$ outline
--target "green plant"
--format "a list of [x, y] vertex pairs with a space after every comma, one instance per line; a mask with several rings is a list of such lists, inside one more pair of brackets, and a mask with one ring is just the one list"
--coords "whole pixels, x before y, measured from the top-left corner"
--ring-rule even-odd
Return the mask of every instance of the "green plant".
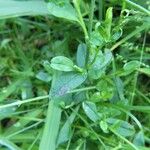
[[[0, 68], [1, 71], [0, 78], [6, 78], [8, 73], [8, 79], [14, 79], [7, 88], [2, 89], [0, 97], [1, 104], [0, 109], [1, 114], [0, 119], [3, 121], [0, 126], [0, 144], [2, 149], [8, 148], [13, 150], [20, 149], [37, 149], [44, 150], [67, 149], [111, 149], [115, 150], [120, 149], [127, 149], [144, 150], [148, 149], [145, 143], [150, 144], [149, 131], [149, 117], [150, 108], [148, 105], [150, 102], [148, 88], [150, 82], [145, 83], [142, 78], [150, 76], [150, 67], [148, 63], [149, 57], [149, 51], [144, 50], [150, 46], [146, 40], [148, 34], [150, 14], [149, 10], [140, 4], [135, 3], [128, 0], [119, 1], [119, 6], [117, 0], [107, 3], [102, 0], [98, 1], [94, 0], [88, 1], [75, 0], [71, 1], [67, 0], [51, 0], [47, 2], [41, 1], [24, 1], [22, 2], [9, 0], [5, 2], [0, 2], [5, 8], [4, 10], [0, 8], [0, 19], [8, 18], [17, 16], [36, 15], [52, 15], [45, 18], [47, 25], [40, 16], [33, 20], [29, 18], [17, 18], [9, 23], [2, 22], [2, 26], [9, 28], [9, 24], [13, 24], [13, 39], [4, 35], [4, 39], [1, 43], [1, 50], [0, 63], [2, 64]], [[25, 46], [33, 49], [26, 52], [21, 45], [26, 41]], [[23, 38], [18, 41], [16, 34], [21, 37], [23, 32]], [[32, 35], [31, 30], [37, 30], [38, 32]], [[22, 29], [20, 35], [17, 25]], [[3, 81], [1, 87], [8, 85]], [[16, 101], [21, 96], [22, 101]], [[17, 11], [13, 10], [20, 5]], [[11, 53], [10, 60], [8, 59], [9, 53]], [[135, 46], [139, 40], [138, 48]], [[144, 119], [139, 113], [144, 114]], [[8, 49], [10, 52], [2, 51]], [[54, 31], [49, 31], [50, 27]], [[34, 44], [29, 43], [34, 40]], [[10, 8], [10, 2], [13, 4]], [[33, 9], [27, 6], [33, 6]], [[127, 42], [131, 39], [131, 43]], [[40, 48], [40, 52], [36, 51]], [[142, 83], [142, 87], [138, 86]], [[5, 128], [5, 120], [7, 125]], [[36, 95], [38, 97], [32, 98]]]

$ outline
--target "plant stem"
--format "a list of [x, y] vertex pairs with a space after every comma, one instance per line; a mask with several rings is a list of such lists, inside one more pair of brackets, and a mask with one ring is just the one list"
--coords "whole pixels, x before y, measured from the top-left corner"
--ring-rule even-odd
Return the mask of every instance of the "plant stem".
[[20, 100], [16, 101], [16, 102], [4, 105], [0, 106], [0, 109], [3, 109], [8, 107], [17, 106], [18, 105], [19, 106], [23, 104], [31, 102], [40, 100], [45, 99], [46, 99], [50, 96], [48, 95], [44, 95], [46, 96], [40, 96], [35, 98], [31, 98], [26, 100], [21, 100], [23, 101]]
[[81, 12], [78, 0], [73, 0], [73, 3], [76, 10], [78, 14], [79, 22], [83, 30], [85, 36], [85, 40], [88, 41], [89, 41], [89, 37], [88, 34], [85, 23], [84, 22]]
[[139, 150], [137, 147], [128, 140], [119, 134], [114, 130], [112, 129], [114, 128], [109, 127], [110, 131], [111, 131], [117, 136], [124, 141], [130, 145], [133, 149], [138, 150]]
[[[135, 75], [134, 85], [132, 94], [131, 99], [131, 106], [133, 104], [135, 92], [136, 91], [136, 87], [139, 73], [138, 70]], [[145, 33], [143, 41], [143, 42], [141, 53], [140, 58], [139, 62], [140, 60], [140, 66], [139, 64], [138, 69], [140, 69], [143, 58], [144, 51], [146, 40], [146, 33]]]
[[87, 87], [73, 90], [68, 92], [69, 93], [73, 93], [86, 91], [96, 89], [96, 87], [94, 86], [90, 86], [92, 87]]
[[99, 9], [99, 20], [102, 21], [103, 19], [103, 12], [104, 0], [99, 0], [99, 7], [98, 5]]
[[[17, 101], [9, 104], [4, 105], [0, 105], [0, 109], [2, 109], [10, 107], [17, 106], [18, 105], [19, 106], [23, 104], [36, 101], [44, 99], [48, 99], [49, 97], [49, 95], [44, 95], [46, 96], [41, 96], [34, 98], [27, 99], [22, 101], [20, 100]], [[72, 90], [67, 93], [73, 93], [85, 91], [96, 89], [96, 87], [94, 86], [90, 86], [92, 87], [88, 87]]]
[[95, 0], [91, 0], [91, 5], [89, 19], [89, 37], [91, 33], [92, 32], [93, 22], [94, 9], [95, 5]]
[[150, 11], [139, 5], [129, 0], [125, 0], [126, 3], [130, 6], [136, 9], [137, 10], [138, 10], [150, 16]]
[[136, 93], [143, 98], [150, 104], [150, 99], [143, 94], [142, 92], [137, 89], [136, 88]]

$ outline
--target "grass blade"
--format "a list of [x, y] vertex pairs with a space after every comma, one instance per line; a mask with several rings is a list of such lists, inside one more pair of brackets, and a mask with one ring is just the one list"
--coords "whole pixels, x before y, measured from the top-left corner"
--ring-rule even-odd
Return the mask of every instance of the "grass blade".
[[51, 100], [49, 103], [49, 107], [48, 109], [46, 121], [44, 130], [42, 138], [40, 145], [39, 150], [55, 150], [56, 146], [56, 140], [59, 128], [60, 121], [61, 117], [61, 108], [54, 103], [54, 100]]

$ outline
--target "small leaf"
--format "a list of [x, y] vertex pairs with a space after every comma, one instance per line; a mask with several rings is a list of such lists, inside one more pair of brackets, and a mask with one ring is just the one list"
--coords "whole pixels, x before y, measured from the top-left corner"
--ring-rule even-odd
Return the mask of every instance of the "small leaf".
[[135, 132], [134, 126], [133, 126], [127, 122], [125, 121], [113, 118], [108, 118], [107, 121], [108, 124], [112, 127], [114, 131], [121, 135], [125, 137], [132, 136]]
[[42, 65], [43, 65], [45, 70], [50, 74], [52, 74], [52, 69], [50, 65], [51, 65], [47, 60], [45, 61], [43, 61]]
[[139, 61], [131, 61], [127, 63], [123, 66], [123, 68], [126, 72], [126, 74], [130, 74], [131, 73], [137, 69], [139, 67], [140, 63]]
[[27, 79], [25, 80], [24, 80], [21, 86], [21, 98], [23, 99], [27, 99], [33, 97], [33, 93], [32, 88], [33, 88], [32, 83], [30, 80], [31, 79]]
[[16, 107], [9, 107], [7, 108], [0, 108], [0, 120], [1, 120], [12, 115], [16, 110]]
[[0, 93], [0, 102], [4, 100], [6, 98], [11, 94], [15, 92], [22, 83], [23, 83], [24, 79], [17, 79], [19, 80], [12, 82], [8, 87], [2, 88], [5, 90], [1, 90]]
[[53, 58], [52, 57], [51, 63], [51, 67], [56, 70], [63, 71], [67, 72], [75, 70], [74, 69], [74, 65], [72, 61], [72, 60], [69, 59], [69, 58], [62, 56], [58, 56]]
[[108, 133], [108, 127], [107, 122], [102, 120], [101, 122], [100, 120], [100, 126], [104, 133]]
[[78, 92], [74, 94], [73, 95], [73, 102], [76, 104], [83, 102], [86, 98], [86, 92]]
[[79, 44], [77, 51], [77, 59], [76, 57], [77, 61], [77, 65], [80, 67], [84, 68], [86, 64], [86, 61], [87, 49], [86, 45], [83, 43], [81, 44]]
[[82, 105], [84, 111], [88, 118], [92, 120], [94, 122], [96, 122], [99, 118], [96, 106], [94, 103], [90, 102], [83, 102]]
[[90, 39], [90, 43], [93, 48], [94, 46], [94, 48], [99, 46], [102, 47], [105, 41], [102, 35], [97, 31], [98, 32], [94, 31], [91, 33]]
[[113, 18], [112, 7], [108, 8], [106, 12], [105, 25], [106, 30], [108, 38], [109, 41], [111, 35], [111, 31], [112, 19]]
[[49, 2], [48, 5], [48, 9], [50, 14], [54, 15], [56, 17], [62, 18], [73, 21], [78, 21], [78, 18], [75, 10], [70, 3], [67, 3], [63, 2], [65, 3], [61, 5], [53, 2]]
[[144, 135], [142, 131], [141, 131], [136, 134], [134, 139], [133, 142], [136, 146], [145, 146], [145, 144]]
[[61, 129], [59, 133], [58, 139], [57, 142], [57, 146], [60, 144], [65, 142], [68, 141], [71, 135], [71, 125], [73, 122], [75, 118], [77, 112], [79, 108], [78, 106], [75, 110], [75, 112], [72, 112], [72, 113], [66, 121], [62, 128]]
[[[108, 66], [112, 59], [112, 54], [110, 50], [105, 50], [105, 51], [104, 55], [100, 50], [98, 54], [95, 55], [97, 55], [95, 61], [91, 66], [89, 69], [89, 72], [88, 73], [90, 78], [93, 79], [98, 79], [101, 75], [105, 73], [106, 67]], [[94, 58], [94, 56], [91, 56], [91, 63]]]
[[114, 32], [111, 38], [112, 38], [113, 41], [117, 41], [122, 35], [122, 29], [118, 29], [120, 30], [116, 30], [112, 31]]
[[46, 82], [50, 82], [52, 78], [49, 74], [44, 72], [42, 70], [40, 71], [36, 74], [36, 78], [42, 81]]

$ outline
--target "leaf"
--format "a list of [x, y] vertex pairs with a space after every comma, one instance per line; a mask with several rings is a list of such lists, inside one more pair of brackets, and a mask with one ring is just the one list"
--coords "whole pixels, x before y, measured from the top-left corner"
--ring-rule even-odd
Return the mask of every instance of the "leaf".
[[49, 13], [47, 9], [47, 3], [42, 0], [34, 1], [36, 0], [24, 1], [8, 0], [2, 1], [4, 0], [1, 0], [0, 3], [0, 19], [10, 18], [15, 17], [21, 16], [34, 15], [48, 15]]
[[107, 122], [102, 120], [101, 122], [100, 120], [100, 126], [104, 133], [108, 133], [108, 127]]
[[16, 110], [16, 107], [9, 107], [7, 108], [0, 108], [0, 120], [1, 120], [12, 115]]
[[[117, 95], [118, 93], [119, 98], [118, 99], [120, 98], [121, 102], [125, 103], [123, 104], [127, 103], [127, 100], [125, 99], [124, 92], [124, 85], [122, 80], [120, 79], [122, 78], [116, 77], [114, 79]], [[116, 101], [115, 99], [114, 102]], [[113, 99], [112, 100], [113, 102]]]
[[139, 67], [140, 63], [139, 61], [131, 61], [127, 63], [123, 66], [123, 69], [126, 71], [125, 74], [129, 74], [133, 72], [134, 71]]
[[133, 142], [136, 146], [145, 146], [145, 144], [144, 133], [141, 131], [139, 131], [135, 136]]
[[97, 31], [98, 32], [94, 31], [91, 33], [90, 40], [90, 42], [91, 46], [95, 48], [99, 46], [102, 47], [105, 41], [105, 40], [101, 34]]
[[52, 78], [49, 74], [44, 72], [42, 70], [40, 71], [36, 74], [36, 78], [42, 81], [46, 82], [50, 82], [52, 79]]
[[50, 14], [54, 15], [56, 17], [62, 18], [73, 21], [78, 21], [78, 18], [75, 10], [70, 3], [65, 3], [61, 5], [53, 2], [49, 2], [48, 5], [48, 9]]
[[83, 43], [81, 44], [79, 44], [77, 51], [77, 56], [76, 61], [77, 59], [77, 65], [80, 67], [84, 68], [86, 64], [86, 61], [87, 49], [86, 45]]
[[121, 135], [125, 137], [132, 136], [135, 132], [134, 126], [133, 126], [127, 122], [125, 121], [113, 118], [110, 118], [106, 119], [107, 123], [112, 127], [114, 131]]
[[142, 68], [138, 69], [138, 71], [149, 76], [150, 76], [150, 68]]
[[6, 98], [12, 93], [16, 91], [16, 88], [17, 90], [19, 86], [23, 81], [23, 79], [18, 79], [18, 80], [11, 83], [11, 85], [10, 85], [4, 89], [4, 90], [0, 92], [0, 102], [4, 100]]
[[88, 118], [94, 122], [97, 122], [95, 121], [99, 120], [99, 118], [96, 106], [94, 103], [90, 102], [86, 102], [88, 101], [84, 102], [83, 101], [82, 106], [84, 111]]
[[66, 121], [62, 128], [61, 129], [59, 133], [59, 134], [57, 142], [57, 147], [60, 143], [61, 144], [68, 141], [71, 135], [71, 125], [73, 122], [75, 118], [77, 112], [79, 108], [80, 107], [76, 107], [75, 111], [73, 112], [72, 113]]
[[44, 68], [49, 74], [52, 74], [52, 70], [53, 70], [50, 65], [49, 61], [45, 60], [45, 62], [44, 60], [42, 64]]
[[[104, 55], [100, 50], [96, 57], [96, 59], [92, 65], [89, 69], [89, 72], [88, 73], [90, 78], [93, 79], [97, 79], [103, 74], [104, 74], [105, 71], [107, 66], [108, 66], [112, 59], [112, 54], [110, 50], [105, 50], [105, 51]], [[94, 58], [94, 56], [91, 56], [91, 62]]]
[[26, 80], [24, 80], [21, 86], [21, 98], [23, 99], [27, 99], [33, 97], [33, 93], [32, 88], [33, 88], [32, 83], [29, 78], [26, 78]]
[[112, 11], [112, 7], [109, 7], [106, 12], [105, 24], [105, 28], [107, 33], [108, 39], [109, 41], [111, 34], [111, 28], [113, 15]]
[[122, 35], [123, 32], [121, 28], [120, 29], [114, 30], [113, 29], [113, 33], [112, 37], [111, 37], [113, 41], [117, 41]]
[[74, 65], [72, 61], [72, 60], [69, 59], [69, 58], [62, 56], [58, 56], [53, 58], [52, 57], [51, 63], [51, 67], [56, 70], [70, 72], [68, 71], [73, 71], [74, 69]]
[[57, 105], [56, 104], [52, 98], [49, 102], [49, 106], [48, 108], [47, 115], [46, 119], [43, 133], [40, 144], [39, 150], [55, 150], [56, 148], [56, 141], [58, 134], [60, 122], [61, 116], [61, 112], [62, 112], [61, 108]]
[[68, 93], [68, 92], [82, 84], [86, 79], [87, 78], [87, 74], [86, 72], [84, 73], [67, 72], [63, 73], [65, 72], [59, 73], [61, 72], [56, 72], [56, 73], [53, 78], [52, 87], [50, 92], [50, 96], [53, 97], [60, 97]]
[[84, 101], [85, 99], [86, 101], [86, 92], [78, 92], [72, 95], [73, 99], [73, 102], [76, 104], [78, 104]]

